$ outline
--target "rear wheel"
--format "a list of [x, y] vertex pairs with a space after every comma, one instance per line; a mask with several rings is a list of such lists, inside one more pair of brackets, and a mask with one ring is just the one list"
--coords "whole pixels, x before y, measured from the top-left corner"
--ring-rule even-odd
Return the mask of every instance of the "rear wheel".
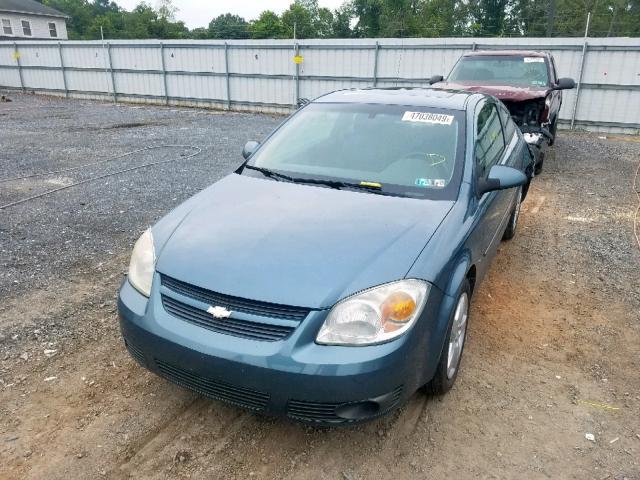
[[512, 239], [515, 235], [517, 227], [522, 199], [522, 189], [518, 188], [516, 195], [516, 203], [513, 208], [509, 221], [507, 228], [503, 235], [503, 240], [508, 240]]
[[449, 391], [453, 385], [457, 377], [466, 338], [471, 292], [469, 281], [465, 279], [458, 296], [444, 344], [436, 370], [435, 375], [425, 388], [428, 393], [435, 395], [441, 395]]
[[534, 146], [529, 146], [534, 159], [534, 175], [538, 175], [542, 172], [544, 159], [546, 153], [538, 147]]

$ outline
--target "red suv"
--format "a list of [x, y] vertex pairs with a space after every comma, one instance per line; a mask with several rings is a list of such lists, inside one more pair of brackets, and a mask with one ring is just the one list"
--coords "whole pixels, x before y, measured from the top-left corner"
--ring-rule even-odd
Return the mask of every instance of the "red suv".
[[557, 131], [557, 124], [562, 101], [562, 90], [575, 88], [575, 81], [570, 78], [558, 78], [554, 57], [549, 52], [521, 51], [475, 51], [462, 55], [445, 81], [441, 75], [431, 77], [430, 83], [439, 87], [481, 92], [494, 96], [504, 103], [512, 117], [523, 133], [536, 159], [536, 174], [541, 171], [544, 154], [543, 149], [546, 144], [552, 145]]

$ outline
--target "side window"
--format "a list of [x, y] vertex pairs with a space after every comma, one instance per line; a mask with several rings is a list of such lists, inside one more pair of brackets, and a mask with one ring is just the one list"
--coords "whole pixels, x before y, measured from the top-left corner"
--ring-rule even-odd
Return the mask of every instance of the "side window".
[[57, 37], [57, 30], [55, 22], [49, 22], [48, 24], [50, 35], [50, 37], [54, 37], [53, 38]]
[[475, 149], [475, 158], [478, 178], [482, 178], [486, 177], [491, 167], [499, 162], [504, 151], [505, 147], [504, 137], [497, 109], [493, 103], [486, 103], [482, 108], [477, 118]]
[[508, 146], [511, 141], [515, 132], [516, 125], [512, 119], [510, 114], [504, 105], [500, 105], [498, 108], [503, 129], [504, 130], [505, 142]]

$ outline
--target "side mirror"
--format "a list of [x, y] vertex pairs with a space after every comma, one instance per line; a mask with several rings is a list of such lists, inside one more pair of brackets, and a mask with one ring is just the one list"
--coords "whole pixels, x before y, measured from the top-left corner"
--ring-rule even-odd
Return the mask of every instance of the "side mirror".
[[435, 75], [429, 78], [429, 84], [433, 85], [434, 84], [443, 81], [443, 76], [441, 75]]
[[256, 151], [260, 144], [256, 141], [248, 141], [245, 145], [242, 151], [242, 155], [246, 161], [246, 159], [247, 159]]
[[528, 180], [527, 176], [521, 171], [512, 167], [500, 165], [494, 165], [490, 170], [486, 179], [481, 179], [478, 185], [478, 190], [480, 196], [487, 192], [507, 189], [517, 187], [526, 184]]
[[553, 89], [556, 90], [560, 90], [571, 89], [575, 88], [575, 81], [571, 78], [561, 78], [557, 80], [556, 84]]

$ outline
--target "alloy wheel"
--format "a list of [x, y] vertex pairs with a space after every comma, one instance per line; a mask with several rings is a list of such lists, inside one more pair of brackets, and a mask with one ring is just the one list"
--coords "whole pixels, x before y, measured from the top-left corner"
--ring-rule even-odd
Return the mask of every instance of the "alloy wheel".
[[458, 368], [464, 344], [466, 333], [468, 315], [469, 301], [468, 295], [465, 291], [459, 298], [454, 315], [449, 342], [447, 362], [447, 378], [452, 379]]

